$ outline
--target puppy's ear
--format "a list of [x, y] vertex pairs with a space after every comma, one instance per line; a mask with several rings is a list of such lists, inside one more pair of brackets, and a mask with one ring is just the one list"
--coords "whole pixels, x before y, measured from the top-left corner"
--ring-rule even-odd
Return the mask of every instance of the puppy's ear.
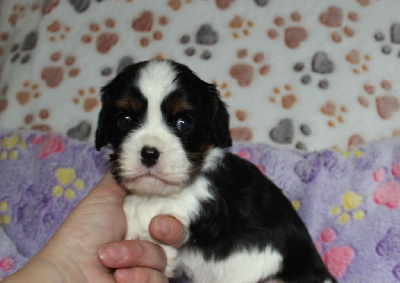
[[211, 121], [212, 125], [212, 129], [215, 145], [222, 148], [230, 147], [232, 144], [232, 140], [230, 135], [229, 126], [229, 115], [225, 103], [221, 100], [220, 95], [215, 85], [209, 85], [209, 91], [212, 96], [212, 103], [214, 110]]
[[97, 128], [95, 136], [95, 146], [97, 150], [99, 150], [104, 146], [106, 145], [106, 118], [104, 113], [104, 109], [101, 109], [100, 114], [99, 112], [98, 123]]
[[112, 82], [111, 82], [105, 86], [101, 89], [101, 101], [102, 107], [99, 113], [98, 118], [98, 123], [95, 136], [95, 145], [97, 150], [100, 150], [103, 146], [107, 145], [107, 134], [109, 121], [107, 120], [109, 119], [107, 115], [106, 116], [107, 111], [106, 107], [107, 107], [111, 91], [112, 91]]

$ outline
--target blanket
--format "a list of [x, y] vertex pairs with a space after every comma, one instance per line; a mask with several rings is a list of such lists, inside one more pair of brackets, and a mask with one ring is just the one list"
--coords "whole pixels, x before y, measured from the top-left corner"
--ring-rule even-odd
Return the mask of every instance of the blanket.
[[280, 147], [301, 149], [309, 151], [334, 147], [345, 151], [348, 147], [399, 134], [400, 128], [397, 122], [400, 117], [399, 91], [400, 85], [397, 75], [400, 65], [399, 55], [400, 31], [400, 2], [395, 0], [247, 0], [166, 0], [162, 1], [124, 0], [103, 1], [99, 0], [26, 0], [10, 1], [2, 0], [0, 4], [0, 128], [17, 129], [52, 130], [77, 139], [93, 141], [93, 135], [99, 110], [99, 90], [125, 66], [134, 62], [156, 58], [172, 59], [187, 65], [206, 81], [216, 83], [224, 100], [230, 107], [232, 136], [235, 141], [273, 144]]
[[[348, 151], [337, 151], [329, 149], [308, 153], [292, 150], [286, 150], [262, 144], [235, 143], [231, 149], [232, 152], [252, 162], [278, 186], [283, 190], [305, 223], [324, 262], [332, 274], [342, 282], [396, 282], [400, 280], [400, 221], [398, 214], [400, 199], [400, 137], [368, 144]], [[8, 275], [18, 269], [40, 249], [71, 210], [98, 182], [105, 171], [107, 155], [103, 152], [97, 152], [93, 145], [54, 134], [28, 131], [4, 131], [0, 131], [0, 224], [0, 278]]]

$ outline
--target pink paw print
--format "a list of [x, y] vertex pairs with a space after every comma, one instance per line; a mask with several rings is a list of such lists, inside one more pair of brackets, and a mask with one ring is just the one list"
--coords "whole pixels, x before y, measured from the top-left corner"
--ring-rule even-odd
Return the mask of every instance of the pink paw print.
[[266, 172], [264, 171], [266, 171], [264, 166], [260, 164], [256, 164], [259, 162], [257, 162], [258, 156], [254, 156], [254, 154], [250, 152], [250, 151], [246, 149], [242, 149], [236, 154], [243, 159], [244, 159], [256, 165], [256, 166], [261, 172], [261, 173], [265, 174]]
[[337, 234], [334, 229], [329, 227], [325, 229], [320, 233], [319, 240], [315, 244], [318, 252], [322, 253], [322, 258], [324, 263], [330, 272], [334, 277], [338, 279], [343, 277], [346, 273], [348, 267], [354, 259], [356, 255], [355, 251], [352, 247], [344, 245], [340, 246], [336, 246], [324, 251], [323, 245], [330, 244], [336, 240]]
[[400, 163], [395, 163], [389, 171], [386, 167], [380, 167], [373, 173], [373, 177], [375, 181], [380, 183], [384, 182], [375, 192], [373, 196], [374, 201], [376, 204], [383, 205], [390, 209], [397, 208], [400, 202], [400, 185], [395, 178], [400, 176]]
[[0, 260], [0, 270], [5, 273], [10, 271], [14, 268], [15, 264], [14, 260], [12, 258], [8, 257], [5, 257]]

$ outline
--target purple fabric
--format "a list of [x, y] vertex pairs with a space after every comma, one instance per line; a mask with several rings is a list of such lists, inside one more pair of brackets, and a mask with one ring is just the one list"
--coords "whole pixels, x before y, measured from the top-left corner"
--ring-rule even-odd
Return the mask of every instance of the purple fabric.
[[[400, 192], [400, 137], [368, 144], [348, 152], [329, 150], [307, 153], [279, 149], [266, 145], [244, 144], [235, 144], [231, 151], [254, 163], [282, 189], [291, 201], [306, 224], [318, 250], [332, 274], [342, 282], [400, 282], [400, 221], [399, 214]], [[18, 269], [42, 247], [69, 212], [88, 191], [95, 186], [106, 169], [106, 154], [95, 150], [93, 145], [73, 140], [54, 134], [34, 132], [22, 132], [0, 131], [0, 279], [7, 276]]]

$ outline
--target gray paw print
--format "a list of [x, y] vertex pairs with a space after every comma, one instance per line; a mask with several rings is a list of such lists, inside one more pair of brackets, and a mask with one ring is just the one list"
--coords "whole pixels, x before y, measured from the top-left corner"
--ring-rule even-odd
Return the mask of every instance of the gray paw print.
[[38, 37], [37, 33], [34, 30], [26, 35], [23, 41], [21, 46], [17, 43], [12, 46], [10, 50], [10, 51], [13, 55], [11, 58], [10, 62], [13, 63], [17, 62], [20, 58], [20, 64], [24, 64], [30, 61], [31, 57], [30, 51], [31, 51], [35, 48], [37, 43]]
[[[295, 131], [295, 127], [294, 127], [292, 119], [287, 119], [287, 118], [279, 121], [277, 125], [269, 132], [270, 139], [274, 142], [280, 144], [285, 144], [287, 145], [292, 143], [294, 139]], [[302, 135], [306, 136], [310, 136], [312, 133], [311, 129], [308, 125], [302, 124], [299, 128]], [[297, 142], [294, 147], [297, 149], [306, 151], [307, 147], [305, 143], [301, 142]]]
[[[201, 46], [207, 46], [214, 45], [219, 41], [218, 33], [208, 24], [203, 24], [198, 30], [195, 37], [195, 43]], [[184, 51], [186, 55], [190, 57], [196, 55], [196, 47], [191, 45], [191, 39], [190, 35], [186, 34], [180, 38], [180, 43], [184, 45], [190, 45]], [[209, 60], [212, 56], [211, 50], [206, 49], [201, 52], [200, 58], [204, 60]]]
[[[334, 64], [332, 60], [328, 56], [325, 52], [321, 51], [317, 51], [314, 55], [311, 61], [311, 72], [317, 74], [326, 75], [324, 74], [329, 74], [334, 72]], [[308, 72], [300, 77], [301, 82], [306, 85], [310, 84], [312, 80], [312, 77], [308, 70]], [[293, 66], [294, 71], [300, 73], [304, 71], [306, 66], [303, 62], [298, 62]], [[329, 86], [329, 81], [323, 78], [318, 81], [318, 87], [321, 89], [327, 89]]]
[[[395, 23], [391, 25], [390, 30], [390, 43], [385, 42], [386, 40], [385, 35], [383, 32], [379, 31], [374, 34], [374, 39], [378, 42], [382, 42], [381, 52], [386, 55], [390, 55], [393, 51], [393, 45], [396, 44], [400, 44], [400, 23]], [[400, 49], [397, 53], [397, 55], [400, 59]]]
[[[116, 73], [114, 74], [119, 74], [124, 68], [134, 63], [134, 61], [132, 57], [128, 55], [121, 58], [118, 63], [116, 70], [115, 69]], [[108, 76], [112, 74], [113, 72], [113, 68], [111, 67], [106, 67], [101, 70], [101, 75], [104, 76]]]

